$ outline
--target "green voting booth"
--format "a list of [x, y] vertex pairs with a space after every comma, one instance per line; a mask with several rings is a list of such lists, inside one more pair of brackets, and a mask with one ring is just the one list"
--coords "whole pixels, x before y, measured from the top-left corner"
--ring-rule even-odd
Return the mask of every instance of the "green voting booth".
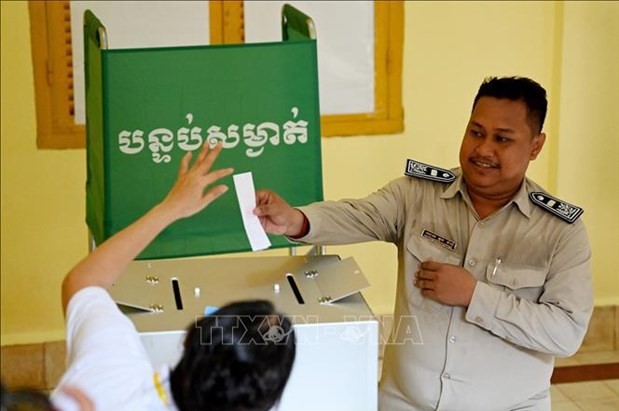
[[[214, 167], [235, 167], [235, 174], [252, 171], [255, 187], [273, 189], [293, 205], [302, 205], [323, 199], [315, 30], [311, 18], [287, 5], [283, 8], [283, 42], [235, 45], [112, 50], [106, 46], [106, 29], [92, 13], [86, 11], [84, 31], [85, 51], [87, 155], [87, 223], [97, 245], [116, 233], [164, 198], [176, 178], [180, 160], [187, 151], [195, 152], [204, 144], [222, 142], [224, 148]], [[370, 285], [352, 258], [341, 260], [337, 255], [273, 257], [255, 256], [240, 258], [183, 258], [250, 250], [231, 177], [224, 182], [232, 189], [199, 214], [171, 225], [131, 264], [109, 290], [113, 298], [134, 324], [153, 366], [175, 365], [181, 356], [186, 326], [213, 308], [235, 300], [266, 299], [291, 318], [297, 339], [295, 364], [277, 410], [284, 411], [313, 411], [321, 408], [348, 411], [373, 411], [377, 410], [378, 324], [359, 291]], [[292, 246], [284, 237], [269, 236], [273, 247]]]
[[[323, 199], [322, 184], [316, 41], [309, 38], [306, 29], [297, 29], [293, 18], [282, 27], [286, 41], [272, 43], [133, 49], [107, 49], [103, 24], [90, 12], [86, 12], [84, 32], [85, 54], [87, 150], [87, 223], [97, 245], [132, 222], [165, 197], [175, 180], [180, 160], [187, 151], [196, 152], [205, 143], [213, 146], [221, 140], [224, 149], [213, 168], [235, 167], [235, 174], [252, 171], [255, 187], [273, 189], [294, 205], [302, 205]], [[246, 251], [251, 249], [245, 234], [231, 176], [222, 181], [232, 189], [226, 195], [195, 216], [177, 222], [166, 230], [140, 255], [139, 259], [180, 257]], [[273, 247], [286, 247], [292, 245], [280, 236], [269, 236]]]

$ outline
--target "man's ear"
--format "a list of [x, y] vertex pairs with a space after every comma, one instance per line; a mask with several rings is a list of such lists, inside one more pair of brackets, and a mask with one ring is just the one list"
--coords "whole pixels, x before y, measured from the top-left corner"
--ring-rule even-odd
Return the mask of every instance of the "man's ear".
[[533, 137], [533, 143], [530, 158], [530, 160], [535, 160], [541, 151], [545, 142], [546, 137], [545, 133], [541, 133], [536, 136]]

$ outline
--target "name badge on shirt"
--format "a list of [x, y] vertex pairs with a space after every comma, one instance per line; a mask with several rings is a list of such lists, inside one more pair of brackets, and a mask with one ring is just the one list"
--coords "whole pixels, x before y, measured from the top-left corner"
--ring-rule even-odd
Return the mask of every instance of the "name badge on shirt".
[[424, 229], [421, 234], [421, 236], [430, 240], [437, 243], [443, 247], [451, 251], [455, 251], [456, 247], [457, 247], [457, 243], [451, 240], [445, 238], [426, 229]]

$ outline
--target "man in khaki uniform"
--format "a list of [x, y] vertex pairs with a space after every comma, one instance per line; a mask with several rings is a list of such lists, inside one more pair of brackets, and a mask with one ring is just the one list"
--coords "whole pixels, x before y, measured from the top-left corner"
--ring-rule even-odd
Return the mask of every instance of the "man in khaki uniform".
[[569, 356], [576, 352], [582, 342], [592, 311], [592, 292], [590, 266], [591, 252], [584, 225], [578, 218], [583, 210], [549, 195], [525, 175], [529, 162], [539, 155], [546, 136], [541, 132], [547, 108], [545, 89], [531, 79], [511, 77], [485, 79], [478, 92], [460, 149], [460, 169], [446, 170], [409, 160], [405, 177], [398, 178], [364, 199], [317, 203], [294, 209], [272, 192], [259, 190], [256, 212], [268, 232], [286, 235], [304, 243], [339, 244], [377, 240], [392, 242], [398, 246], [399, 269], [394, 324], [399, 324], [386, 347], [383, 375], [381, 379], [379, 406], [384, 411], [415, 410], [550, 410], [549, 387], [555, 356]]

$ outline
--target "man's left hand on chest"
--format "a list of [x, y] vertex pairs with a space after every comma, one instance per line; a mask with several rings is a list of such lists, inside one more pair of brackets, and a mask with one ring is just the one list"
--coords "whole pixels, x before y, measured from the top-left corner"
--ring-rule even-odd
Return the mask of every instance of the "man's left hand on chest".
[[466, 270], [459, 266], [429, 261], [425, 261], [420, 264], [418, 271], [415, 274], [414, 285], [421, 290], [423, 296], [447, 305], [462, 306], [467, 307], [471, 300], [476, 283], [476, 279]]

